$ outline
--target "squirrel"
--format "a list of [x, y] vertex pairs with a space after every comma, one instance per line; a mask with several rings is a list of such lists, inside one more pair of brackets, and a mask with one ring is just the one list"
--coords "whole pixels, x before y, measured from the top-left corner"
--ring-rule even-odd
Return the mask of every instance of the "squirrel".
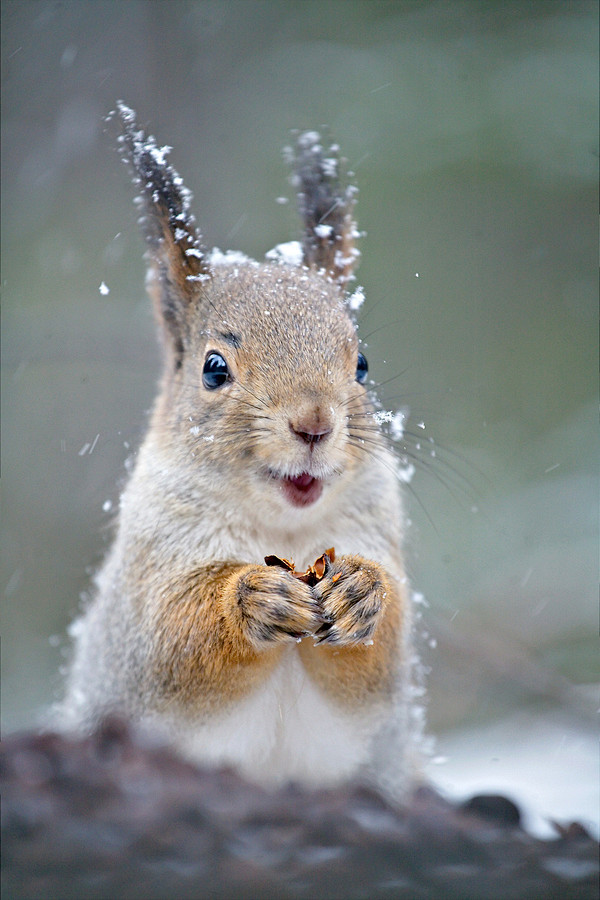
[[[399, 793], [410, 781], [419, 757], [413, 719], [411, 599], [403, 559], [404, 520], [398, 463], [378, 420], [348, 288], [356, 261], [355, 189], [344, 182], [337, 145], [324, 149], [317, 132], [300, 133], [291, 154], [303, 232], [302, 244], [282, 244], [260, 264], [236, 252], [207, 251], [190, 210], [191, 195], [155, 140], [138, 127], [134, 111], [118, 103], [119, 148], [134, 174], [147, 248], [149, 288], [163, 348], [164, 369], [149, 428], [120, 501], [114, 542], [96, 578], [95, 592], [72, 627], [73, 648], [61, 714], [66, 727], [87, 732], [112, 712], [162, 732], [187, 757], [201, 763], [234, 765], [248, 778], [267, 785], [292, 781], [324, 787], [361, 774]], [[295, 567], [309, 567], [307, 577], [298, 577]]]

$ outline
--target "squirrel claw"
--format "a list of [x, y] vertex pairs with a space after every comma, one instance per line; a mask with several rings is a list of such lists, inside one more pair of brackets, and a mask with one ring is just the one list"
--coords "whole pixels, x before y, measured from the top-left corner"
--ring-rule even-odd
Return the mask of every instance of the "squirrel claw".
[[314, 632], [314, 636], [316, 640], [316, 643], [321, 643], [327, 638], [333, 627], [333, 623], [326, 621]]

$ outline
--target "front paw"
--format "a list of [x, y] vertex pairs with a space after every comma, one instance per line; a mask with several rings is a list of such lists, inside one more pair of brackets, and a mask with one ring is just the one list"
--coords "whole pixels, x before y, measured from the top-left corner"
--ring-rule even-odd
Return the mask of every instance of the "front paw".
[[384, 570], [377, 564], [358, 556], [341, 556], [328, 566], [325, 576], [311, 589], [320, 606], [323, 623], [315, 632], [317, 643], [324, 643], [346, 645], [368, 643], [372, 638], [386, 604], [387, 590], [387, 580]]
[[318, 604], [307, 585], [297, 579], [288, 571], [261, 565], [247, 566], [238, 576], [236, 587], [236, 597], [243, 630], [248, 641], [258, 649], [280, 642], [294, 640], [315, 632], [323, 622]]

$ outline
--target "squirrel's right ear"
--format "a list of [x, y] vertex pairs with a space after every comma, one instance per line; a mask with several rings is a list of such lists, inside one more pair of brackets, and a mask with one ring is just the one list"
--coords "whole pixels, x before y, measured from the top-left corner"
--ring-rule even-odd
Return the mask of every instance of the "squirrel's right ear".
[[325, 152], [319, 132], [309, 131], [297, 135], [296, 146], [290, 154], [294, 170], [292, 183], [296, 187], [300, 214], [303, 220], [304, 230], [302, 245], [304, 264], [325, 272], [331, 280], [338, 283], [343, 291], [351, 279], [360, 253], [355, 246], [355, 238], [359, 236], [353, 216], [356, 188], [344, 183], [340, 175], [340, 161], [337, 145], [331, 145]]
[[120, 153], [133, 170], [134, 180], [140, 191], [137, 201], [142, 209], [141, 224], [148, 244], [150, 265], [148, 287], [154, 301], [159, 319], [165, 325], [174, 355], [175, 367], [180, 365], [184, 349], [187, 330], [187, 311], [191, 301], [198, 294], [198, 283], [210, 279], [210, 270], [193, 217], [189, 211], [191, 193], [185, 188], [179, 174], [165, 161], [170, 147], [158, 147], [154, 139], [138, 128], [134, 112], [119, 101], [116, 114], [124, 130], [118, 139]]

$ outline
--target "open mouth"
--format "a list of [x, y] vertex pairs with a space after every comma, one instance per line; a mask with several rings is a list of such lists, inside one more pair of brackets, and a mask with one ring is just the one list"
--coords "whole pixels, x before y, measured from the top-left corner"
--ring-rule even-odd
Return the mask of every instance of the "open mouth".
[[293, 506], [300, 507], [310, 506], [320, 498], [323, 488], [323, 482], [308, 473], [303, 473], [294, 477], [286, 477], [278, 479], [282, 486], [284, 495]]

